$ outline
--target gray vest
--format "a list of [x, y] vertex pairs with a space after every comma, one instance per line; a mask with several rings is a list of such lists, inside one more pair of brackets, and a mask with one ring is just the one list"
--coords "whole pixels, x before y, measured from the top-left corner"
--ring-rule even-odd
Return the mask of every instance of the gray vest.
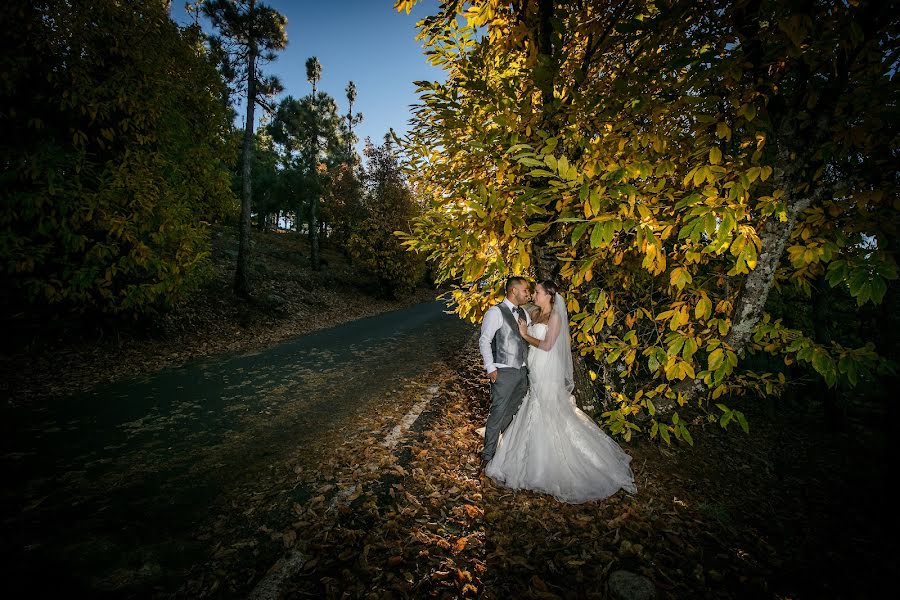
[[494, 335], [491, 345], [494, 362], [518, 368], [525, 362], [528, 344], [519, 333], [516, 317], [505, 304], [501, 303], [499, 307], [503, 319], [501, 326]]

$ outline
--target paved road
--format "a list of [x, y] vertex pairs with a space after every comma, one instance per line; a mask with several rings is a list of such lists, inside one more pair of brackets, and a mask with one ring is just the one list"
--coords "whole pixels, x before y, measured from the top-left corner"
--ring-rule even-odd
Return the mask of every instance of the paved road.
[[[129, 587], [134, 565], [148, 564], [172, 574], [209, 552], [209, 543], [191, 535], [207, 520], [211, 506], [227, 502], [230, 489], [259, 477], [277, 458], [321, 437], [401, 384], [418, 377], [462, 347], [474, 330], [443, 311], [444, 303], [434, 302], [322, 330], [257, 353], [212, 358], [36, 407], [1, 415], [0, 463], [5, 479], [0, 498], [0, 558], [6, 572], [0, 590], [90, 592], [95, 595], [139, 597], [149, 591]], [[145, 577], [165, 589], [165, 577]]]

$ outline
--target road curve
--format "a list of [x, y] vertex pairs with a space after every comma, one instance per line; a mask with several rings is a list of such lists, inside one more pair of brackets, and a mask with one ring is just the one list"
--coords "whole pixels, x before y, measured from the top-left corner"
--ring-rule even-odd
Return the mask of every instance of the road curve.
[[228, 502], [229, 490], [252, 481], [280, 456], [319, 441], [351, 416], [369, 409], [404, 382], [414, 381], [461, 348], [474, 330], [446, 312], [443, 302], [433, 302], [363, 319], [312, 333], [259, 352], [210, 358], [39, 406], [7, 409], [3, 417], [0, 459], [6, 481], [0, 494], [0, 559], [10, 572], [3, 585], [23, 593], [82, 591], [114, 597], [143, 597], [151, 589], [132, 586], [135, 570], [154, 565], [141, 584], [161, 593], [196, 558], [209, 551], [209, 544], [193, 538], [214, 505]]

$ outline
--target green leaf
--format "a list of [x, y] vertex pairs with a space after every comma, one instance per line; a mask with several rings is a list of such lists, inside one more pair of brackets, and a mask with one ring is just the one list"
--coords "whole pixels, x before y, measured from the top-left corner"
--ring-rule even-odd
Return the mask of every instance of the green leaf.
[[690, 446], [694, 445], [693, 439], [687, 427], [683, 424], [681, 424], [681, 435]]
[[590, 246], [593, 248], [600, 246], [603, 240], [603, 233], [604, 223], [596, 223], [591, 234], [590, 241]]
[[741, 412], [737, 411], [733, 411], [733, 413], [738, 422], [745, 433], [749, 433], [749, 425], [745, 417]]
[[731, 410], [720, 416], [719, 423], [723, 429], [727, 429], [728, 425], [733, 418], [734, 414]]
[[667, 445], [671, 445], [671, 440], [667, 425], [661, 424], [659, 427], [659, 433], [661, 437]]
[[583, 222], [576, 226], [573, 231], [571, 238], [572, 243], [573, 247], [578, 242], [585, 232], [587, 228], [590, 224], [589, 222]]

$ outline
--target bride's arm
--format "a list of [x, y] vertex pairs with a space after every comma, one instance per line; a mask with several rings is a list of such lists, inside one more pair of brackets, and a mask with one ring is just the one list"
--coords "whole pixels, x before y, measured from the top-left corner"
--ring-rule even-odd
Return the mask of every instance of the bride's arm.
[[541, 340], [532, 336], [528, 333], [527, 326], [526, 322], [522, 319], [519, 319], [518, 323], [519, 327], [519, 332], [522, 337], [529, 345], [533, 346], [538, 347], [541, 341]]
[[535, 345], [541, 350], [548, 351], [552, 349], [561, 331], [561, 320], [558, 314], [554, 312], [550, 317], [548, 323], [548, 329], [545, 338]]
[[553, 348], [555, 342], [559, 335], [561, 328], [560, 320], [557, 314], [551, 314], [548, 323], [548, 330], [546, 336], [543, 340], [534, 337], [527, 333], [527, 326], [523, 320], [519, 320], [519, 331], [523, 338], [531, 345], [541, 350], [548, 351]]

